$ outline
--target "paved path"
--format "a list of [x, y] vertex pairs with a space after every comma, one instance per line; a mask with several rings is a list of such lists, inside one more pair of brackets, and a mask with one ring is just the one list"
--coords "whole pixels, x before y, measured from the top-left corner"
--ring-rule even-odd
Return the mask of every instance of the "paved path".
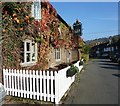
[[[85, 71], [78, 75], [78, 77], [67, 96], [63, 102], [63, 104], [118, 104], [118, 78], [120, 78], [120, 74], [118, 74], [118, 71], [120, 68], [117, 63], [113, 63], [109, 61], [111, 60], [105, 59], [93, 59], [95, 60], [91, 60], [87, 66], [86, 65]], [[80, 80], [79, 82], [79, 78], [80, 76]]]

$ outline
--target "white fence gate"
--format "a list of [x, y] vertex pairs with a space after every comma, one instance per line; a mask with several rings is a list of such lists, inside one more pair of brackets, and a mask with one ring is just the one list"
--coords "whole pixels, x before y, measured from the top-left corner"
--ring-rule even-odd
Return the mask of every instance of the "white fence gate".
[[[34, 99], [46, 101], [55, 102], [57, 104], [58, 104], [60, 100], [65, 93], [69, 88], [72, 83], [73, 83], [75, 79], [75, 75], [72, 77], [66, 77], [66, 72], [67, 70], [70, 66], [67, 67], [61, 70], [57, 71], [41, 71], [29, 70], [25, 70], [7, 69], [3, 69], [4, 86], [8, 96], [9, 95], [20, 97]], [[73, 65], [77, 66], [80, 70], [84, 67], [79, 65], [78, 61], [76, 64]]]

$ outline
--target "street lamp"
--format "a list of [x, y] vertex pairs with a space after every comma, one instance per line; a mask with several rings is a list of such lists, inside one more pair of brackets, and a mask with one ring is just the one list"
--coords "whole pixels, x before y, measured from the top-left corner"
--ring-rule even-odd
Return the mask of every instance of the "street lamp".
[[75, 20], [77, 21], [73, 24], [74, 34], [74, 35], [78, 36], [82, 36], [82, 24], [79, 20]]
[[79, 37], [82, 36], [82, 24], [79, 20], [75, 20], [77, 21], [73, 24], [74, 36], [74, 38], [77, 43], [77, 49], [76, 47], [78, 54], [78, 61], [80, 58], [80, 53], [81, 55], [80, 49], [79, 45], [80, 47], [79, 42]]

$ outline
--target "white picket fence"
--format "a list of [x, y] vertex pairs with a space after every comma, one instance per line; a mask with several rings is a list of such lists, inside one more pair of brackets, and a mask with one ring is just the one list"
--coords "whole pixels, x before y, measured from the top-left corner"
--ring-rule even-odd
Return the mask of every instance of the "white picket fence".
[[[25, 70], [7, 69], [3, 69], [4, 86], [7, 93], [7, 95], [9, 95], [26, 98], [41, 100], [46, 101], [55, 102], [57, 105], [65, 93], [69, 88], [72, 83], [73, 83], [75, 79], [75, 75], [72, 77], [66, 77], [66, 72], [69, 67], [70, 69], [70, 66], [67, 67], [61, 70], [57, 71], [41, 71], [29, 70]], [[81, 72], [82, 67], [84, 66], [79, 66], [79, 61], [75, 64], [74, 65], [78, 67]]]

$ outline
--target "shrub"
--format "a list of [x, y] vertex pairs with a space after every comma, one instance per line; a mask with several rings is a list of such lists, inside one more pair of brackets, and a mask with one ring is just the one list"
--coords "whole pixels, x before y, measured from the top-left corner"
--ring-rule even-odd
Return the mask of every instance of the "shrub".
[[66, 75], [67, 77], [71, 77], [76, 74], [79, 70], [78, 67], [77, 67], [72, 64], [68, 70], [67, 69]]
[[86, 63], [87, 64], [89, 60], [89, 54], [82, 54], [82, 58], [84, 59], [84, 63]]

